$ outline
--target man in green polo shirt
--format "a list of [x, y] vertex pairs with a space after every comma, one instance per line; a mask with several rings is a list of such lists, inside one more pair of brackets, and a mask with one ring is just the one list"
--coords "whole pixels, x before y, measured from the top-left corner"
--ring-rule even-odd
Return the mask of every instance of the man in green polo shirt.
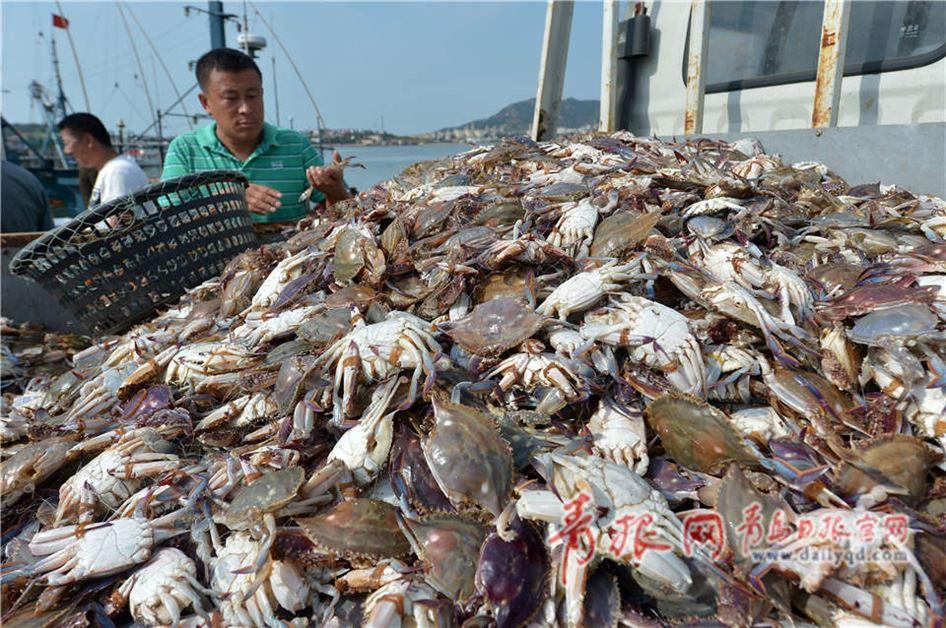
[[[332, 203], [350, 197], [338, 165], [324, 166], [321, 157], [306, 137], [295, 131], [274, 126], [264, 121], [262, 75], [254, 60], [238, 50], [220, 47], [205, 54], [197, 61], [196, 74], [201, 90], [199, 102], [214, 120], [210, 125], [178, 136], [169, 145], [162, 175], [163, 180], [197, 172], [222, 169], [241, 171], [251, 182], [247, 192], [248, 208], [258, 222], [296, 221], [307, 213], [309, 203], [325, 201]], [[299, 197], [311, 184], [316, 190], [307, 202], [299, 203]]]

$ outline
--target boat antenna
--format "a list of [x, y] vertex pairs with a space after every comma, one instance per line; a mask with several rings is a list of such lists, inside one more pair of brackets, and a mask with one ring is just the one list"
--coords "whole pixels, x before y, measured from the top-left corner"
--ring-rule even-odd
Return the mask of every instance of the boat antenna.
[[325, 124], [319, 109], [307, 83], [295, 63], [292, 57], [284, 45], [276, 32], [262, 14], [254, 3], [249, 2], [254, 11], [269, 31], [283, 52], [297, 77], [302, 85], [309, 100], [315, 112], [320, 141], [324, 134]]
[[148, 104], [149, 110], [154, 118], [155, 110], [149, 89], [147, 85], [147, 79], [134, 39], [123, 10], [120, 3], [115, 3], [120, 15], [125, 29], [132, 47], [132, 50], [138, 67], [143, 87]]
[[150, 38], [147, 32], [135, 15], [131, 9], [131, 7], [126, 5], [125, 8], [131, 17], [143, 34], [146, 41], [163, 70], [169, 81], [177, 97], [183, 112], [186, 117], [190, 129], [193, 129], [193, 123], [190, 115], [184, 103], [182, 95], [162, 57]]
[[[71, 30], [68, 25], [68, 19], [66, 19], [66, 24], [65, 29], [67, 37], [75, 63], [87, 111], [91, 111], [91, 107], [85, 81], [72, 35]], [[56, 0], [57, 11], [64, 19], [66, 16], [60, 1]], [[58, 63], [57, 65], [57, 74], [58, 72]]]
[[209, 17], [210, 37], [211, 49], [226, 48], [225, 21], [236, 21], [239, 29], [239, 20], [237, 15], [224, 12], [223, 6], [223, 2], [218, 0], [209, 0], [207, 9], [191, 5], [184, 5], [184, 12], [185, 16], [189, 16], [191, 11], [196, 11], [202, 13], [206, 13]]

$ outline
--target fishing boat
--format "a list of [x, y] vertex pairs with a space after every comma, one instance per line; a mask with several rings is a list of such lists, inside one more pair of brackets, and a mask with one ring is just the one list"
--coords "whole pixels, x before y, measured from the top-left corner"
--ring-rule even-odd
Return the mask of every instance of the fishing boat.
[[29, 88], [31, 99], [43, 115], [41, 144], [39, 146], [18, 128], [2, 117], [3, 158], [27, 169], [39, 179], [46, 191], [54, 218], [69, 218], [80, 212], [85, 206], [80, 190], [80, 173], [73, 159], [65, 155], [56, 125], [72, 108], [63, 90], [55, 37], [49, 36], [51, 59], [56, 85], [56, 98], [51, 97], [50, 91], [39, 81], [33, 79]]

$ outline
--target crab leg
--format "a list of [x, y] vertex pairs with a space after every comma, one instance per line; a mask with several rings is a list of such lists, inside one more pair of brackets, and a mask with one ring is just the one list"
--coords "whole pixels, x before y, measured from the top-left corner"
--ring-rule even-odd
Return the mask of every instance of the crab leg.
[[158, 591], [158, 596], [173, 621], [172, 623], [176, 624], [179, 622], [180, 618], [181, 609], [174, 597], [162, 591]]
[[39, 561], [26, 571], [31, 574], [42, 573], [55, 570], [60, 570], [67, 571], [72, 567], [68, 566], [70, 560], [74, 565], [76, 560], [66, 545], [66, 547]]
[[361, 360], [357, 345], [353, 341], [339, 363], [342, 374], [343, 389], [341, 405], [340, 408], [336, 397], [335, 408], [338, 422], [347, 417], [353, 413], [354, 396], [357, 383], [358, 374], [361, 367]]

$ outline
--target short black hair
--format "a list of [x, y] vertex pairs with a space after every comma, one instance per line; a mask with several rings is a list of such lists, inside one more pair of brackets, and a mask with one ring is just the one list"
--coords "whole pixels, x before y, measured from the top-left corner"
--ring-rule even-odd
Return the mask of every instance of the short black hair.
[[259, 76], [262, 82], [262, 74], [256, 62], [249, 56], [238, 50], [226, 47], [213, 49], [201, 56], [197, 61], [195, 71], [197, 80], [202, 90], [206, 89], [206, 83], [212, 71], [216, 70], [226, 72], [238, 72], [246, 70], [254, 70]]
[[87, 133], [89, 134], [100, 143], [109, 148], [113, 148], [111, 138], [106, 128], [99, 118], [89, 113], [81, 112], [67, 115], [57, 125], [58, 130], [68, 130], [74, 135], [81, 138], [81, 136]]

